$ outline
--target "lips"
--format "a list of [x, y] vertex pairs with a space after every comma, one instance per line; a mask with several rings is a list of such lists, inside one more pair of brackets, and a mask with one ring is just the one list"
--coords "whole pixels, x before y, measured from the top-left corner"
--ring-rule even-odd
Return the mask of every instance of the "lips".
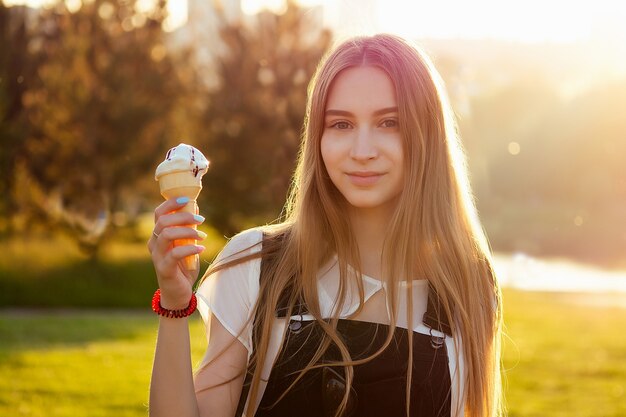
[[347, 172], [346, 174], [350, 180], [354, 185], [361, 186], [367, 186], [372, 185], [379, 181], [385, 173], [370, 171], [356, 171], [354, 172]]

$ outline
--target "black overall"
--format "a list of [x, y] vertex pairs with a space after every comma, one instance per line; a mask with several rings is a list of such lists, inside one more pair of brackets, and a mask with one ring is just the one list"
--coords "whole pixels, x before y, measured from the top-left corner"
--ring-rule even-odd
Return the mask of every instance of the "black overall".
[[[268, 382], [255, 417], [333, 417], [345, 393], [344, 371], [342, 366], [327, 366], [310, 370], [278, 401], [313, 356], [323, 332], [315, 321], [303, 321], [290, 319], [284, 342], [272, 369]], [[403, 328], [396, 328], [392, 342], [380, 355], [364, 364], [354, 366], [354, 378], [349, 398], [348, 408], [341, 417], [406, 417], [406, 380], [408, 345], [408, 331]], [[413, 369], [411, 389], [410, 417], [449, 417], [451, 413], [451, 385], [447, 351], [444, 338], [413, 332]], [[353, 359], [368, 357], [382, 346], [388, 332], [388, 325], [352, 320], [340, 319], [337, 328]], [[439, 330], [447, 335], [451, 334], [447, 318], [438, 302], [436, 294], [431, 286], [429, 290], [427, 311], [424, 315], [423, 322], [432, 329]], [[248, 392], [253, 370], [248, 369], [236, 416], [242, 416]], [[342, 358], [338, 349], [332, 344], [318, 363], [336, 362]], [[277, 317], [285, 318], [285, 308], [277, 308]], [[263, 260], [261, 266], [261, 280], [264, 275]]]

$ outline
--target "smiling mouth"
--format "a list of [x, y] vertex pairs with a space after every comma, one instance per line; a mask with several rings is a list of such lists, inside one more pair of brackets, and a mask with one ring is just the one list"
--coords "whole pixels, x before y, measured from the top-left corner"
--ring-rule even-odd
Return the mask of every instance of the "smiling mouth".
[[373, 172], [348, 172], [346, 174], [350, 180], [354, 185], [361, 186], [367, 186], [372, 185], [379, 181], [385, 173]]

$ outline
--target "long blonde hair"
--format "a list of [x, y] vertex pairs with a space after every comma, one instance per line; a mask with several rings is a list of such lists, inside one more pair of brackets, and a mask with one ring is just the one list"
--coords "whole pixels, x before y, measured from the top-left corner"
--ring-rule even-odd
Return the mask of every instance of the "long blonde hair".
[[[254, 371], [249, 396], [249, 409], [256, 404], [262, 365], [267, 358], [271, 329], [280, 297], [286, 290], [289, 296], [288, 318], [300, 298], [310, 312], [325, 333], [312, 360], [299, 376], [318, 366], [317, 362], [330, 345], [335, 345], [341, 353], [347, 388], [337, 416], [345, 409], [353, 376], [353, 366], [371, 360], [391, 343], [397, 320], [395, 314], [399, 296], [406, 296], [408, 309], [408, 333], [412, 332], [412, 293], [408, 285], [406, 294], [398, 294], [398, 281], [427, 277], [448, 317], [458, 352], [462, 352], [467, 375], [459, 375], [459, 380], [466, 377], [463, 407], [467, 417], [503, 415], [500, 376], [500, 338], [502, 322], [501, 294], [491, 266], [490, 251], [478, 219], [467, 179], [467, 172], [454, 118], [441, 79], [427, 56], [401, 38], [385, 34], [347, 40], [330, 51], [321, 62], [309, 86], [307, 107], [300, 153], [282, 222], [265, 228], [266, 240], [260, 253], [210, 267], [206, 275], [257, 256], [273, 256], [265, 279], [261, 284], [259, 299], [255, 308], [252, 367]], [[391, 314], [389, 332], [383, 347], [369, 358], [354, 361], [337, 333], [338, 313], [346, 300], [348, 281], [361, 275], [360, 256], [350, 223], [345, 221], [346, 201], [330, 180], [321, 156], [320, 143], [323, 132], [326, 103], [333, 81], [342, 70], [360, 66], [372, 66], [384, 70], [395, 86], [405, 162], [404, 187], [383, 243], [383, 278], [388, 284], [387, 301]], [[317, 275], [319, 269], [333, 254], [337, 255], [340, 273], [339, 293], [334, 317], [322, 317], [318, 299]], [[412, 367], [412, 336], [409, 339], [406, 405], [408, 416]], [[357, 315], [365, 303], [362, 280], [356, 279], [361, 301]], [[357, 271], [350, 275], [348, 265]]]

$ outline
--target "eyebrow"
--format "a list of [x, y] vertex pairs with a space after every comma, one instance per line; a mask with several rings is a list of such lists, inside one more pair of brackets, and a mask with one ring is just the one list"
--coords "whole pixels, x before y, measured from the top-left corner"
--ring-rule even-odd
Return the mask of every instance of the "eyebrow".
[[[355, 116], [350, 111], [330, 109], [325, 111], [325, 116], [344, 116], [348, 117]], [[398, 112], [398, 108], [394, 106], [395, 107], [388, 107], [377, 110], [373, 112], [373, 116], [379, 116], [385, 114], [391, 113]]]

